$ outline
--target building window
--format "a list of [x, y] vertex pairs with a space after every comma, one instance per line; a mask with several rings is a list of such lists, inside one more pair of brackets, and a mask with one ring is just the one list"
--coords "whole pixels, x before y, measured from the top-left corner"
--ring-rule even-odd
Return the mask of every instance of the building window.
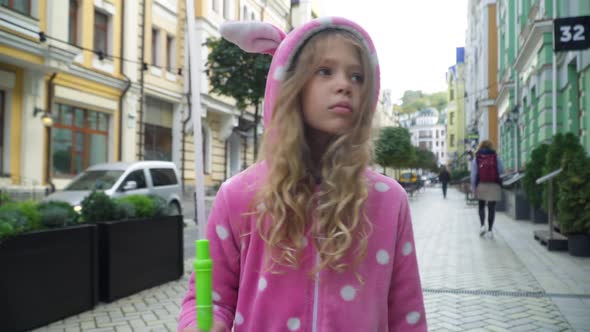
[[108, 48], [108, 30], [109, 16], [99, 11], [95, 11], [94, 18], [94, 50], [98, 52], [102, 52], [103, 54], [107, 54]]
[[1, 5], [25, 15], [30, 16], [31, 14], [31, 0], [0, 0], [0, 5]]
[[246, 6], [244, 4], [243, 9], [243, 13], [241, 14], [243, 14], [242, 18], [243, 20], [247, 20], [248, 18], [248, 11]]
[[160, 32], [158, 29], [152, 28], [152, 34], [151, 55], [151, 61], [152, 65], [159, 67], [161, 66], [160, 59]]
[[5, 97], [5, 93], [4, 91], [0, 91], [0, 176], [3, 176], [4, 172], [4, 167], [3, 169], [4, 163], [4, 137], [5, 133], [4, 130], [5, 126], [4, 119], [5, 119], [4, 115]]
[[454, 89], [451, 89], [450, 92], [450, 96], [449, 100], [452, 101], [454, 100]]
[[251, 20], [254, 21], [256, 20], [255, 14], [253, 13], [251, 13]]
[[166, 46], [167, 44], [167, 53], [166, 66], [168, 71], [173, 72], [176, 65], [175, 62], [176, 58], [175, 39], [172, 35], [167, 35], [166, 42], [167, 40]]
[[219, 12], [218, 4], [218, 0], [212, 0], [212, 7], [215, 12]]
[[450, 136], [450, 146], [453, 147], [455, 146], [455, 136], [456, 135], [452, 134]]
[[[439, 143], [437, 140], [436, 142], [436, 147], [440, 146], [439, 145]], [[438, 136], [437, 137], [438, 139]]]
[[54, 123], [52, 131], [52, 146], [53, 174], [56, 176], [74, 176], [90, 166], [107, 161], [107, 153], [109, 129], [109, 116], [104, 113], [87, 110], [67, 105], [57, 104], [57, 111], [54, 117]]
[[78, 44], [77, 34], [78, 26], [78, 8], [79, 8], [77, 0], [70, 0], [69, 5], [69, 23], [68, 21], [69, 26], [68, 39], [69, 43], [76, 45]]
[[230, 1], [228, 0], [224, 0], [223, 15], [225, 19], [230, 19]]
[[144, 160], [163, 160], [172, 161], [172, 132], [173, 104], [154, 98], [148, 97], [146, 101], [146, 114], [144, 126]]
[[449, 121], [450, 125], [453, 125], [454, 123], [454, 112], [451, 112], [449, 115]]

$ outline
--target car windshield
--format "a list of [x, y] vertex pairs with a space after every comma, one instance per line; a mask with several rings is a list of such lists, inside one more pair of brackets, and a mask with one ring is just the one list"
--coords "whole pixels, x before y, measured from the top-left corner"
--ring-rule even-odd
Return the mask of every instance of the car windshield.
[[105, 190], [110, 189], [124, 172], [119, 170], [96, 170], [92, 171], [88, 171], [84, 172], [81, 176], [76, 179], [65, 188], [66, 191], [89, 190]]

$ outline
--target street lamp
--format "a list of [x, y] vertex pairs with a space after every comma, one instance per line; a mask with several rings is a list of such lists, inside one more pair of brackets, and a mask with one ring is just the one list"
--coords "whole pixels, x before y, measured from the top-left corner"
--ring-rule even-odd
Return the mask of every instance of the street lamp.
[[42, 124], [46, 127], [51, 127], [53, 124], [53, 120], [49, 114], [45, 111], [39, 108], [35, 108], [33, 113], [33, 117], [36, 117], [38, 113], [42, 113], [41, 120]]

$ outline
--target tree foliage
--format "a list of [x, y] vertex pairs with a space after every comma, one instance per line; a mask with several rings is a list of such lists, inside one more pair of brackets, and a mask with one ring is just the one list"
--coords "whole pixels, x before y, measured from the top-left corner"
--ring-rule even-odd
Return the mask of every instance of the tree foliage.
[[406, 167], [414, 157], [414, 150], [411, 141], [411, 137], [409, 132], [406, 128], [400, 127], [386, 127], [381, 129], [375, 148], [375, 159], [376, 163], [384, 167], [390, 167], [397, 168]]
[[439, 92], [431, 94], [426, 94], [419, 90], [406, 90], [401, 99], [403, 104], [399, 105], [393, 105], [398, 106], [402, 113], [407, 113], [405, 114], [413, 113], [422, 109], [426, 107], [435, 107], [438, 111], [442, 111], [446, 107], [448, 103], [447, 96], [446, 92]]
[[209, 79], [211, 87], [210, 92], [234, 98], [239, 109], [244, 109], [248, 106], [258, 106], [264, 97], [265, 88], [267, 75], [272, 59], [270, 55], [254, 53], [248, 53], [242, 50], [236, 45], [222, 38], [208, 38], [205, 44], [210, 50], [207, 60], [205, 72]]
[[437, 161], [436, 157], [432, 151], [426, 149], [414, 148], [415, 152], [413, 158], [408, 166], [412, 168], [427, 170], [434, 172], [438, 171]]

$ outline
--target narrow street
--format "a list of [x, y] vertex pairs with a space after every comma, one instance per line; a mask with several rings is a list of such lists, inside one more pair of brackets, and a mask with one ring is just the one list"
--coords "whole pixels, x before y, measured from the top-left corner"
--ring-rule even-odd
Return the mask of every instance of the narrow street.
[[[479, 224], [476, 207], [466, 205], [462, 194], [451, 188], [447, 200], [443, 199], [439, 188], [430, 188], [410, 198], [421, 275], [424, 292], [429, 331], [590, 331], [590, 259], [575, 258], [564, 252], [549, 252], [534, 240], [532, 234], [533, 230], [547, 227], [524, 221], [514, 221], [501, 212], [497, 213], [495, 238], [491, 239], [478, 237]], [[190, 223], [185, 229], [185, 276], [180, 280], [148, 290], [110, 304], [101, 304], [91, 311], [52, 324], [36, 331], [175, 331], [179, 305], [186, 288], [193, 254], [190, 250], [190, 244], [197, 236], [197, 229]]]

